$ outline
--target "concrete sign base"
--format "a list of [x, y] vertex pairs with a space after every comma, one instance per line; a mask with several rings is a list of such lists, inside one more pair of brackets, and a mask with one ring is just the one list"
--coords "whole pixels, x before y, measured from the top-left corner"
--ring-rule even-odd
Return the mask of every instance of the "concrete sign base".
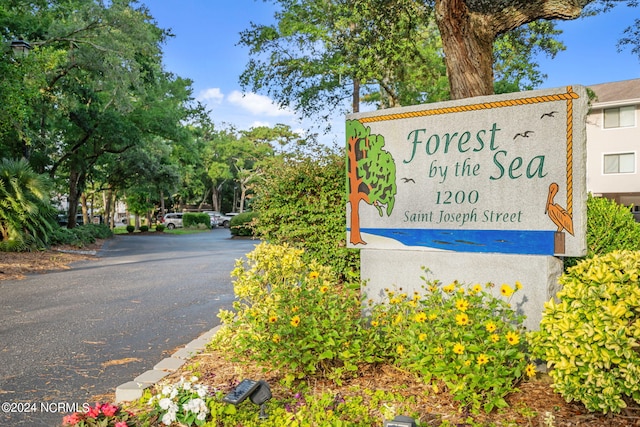
[[558, 280], [562, 272], [563, 264], [559, 258], [549, 256], [461, 253], [407, 250], [361, 249], [361, 277], [364, 284], [362, 290], [367, 297], [375, 302], [381, 302], [385, 295], [384, 289], [399, 289], [410, 295], [415, 291], [422, 292], [422, 287], [425, 283], [420, 277], [425, 275], [422, 266], [429, 269], [428, 280], [438, 280], [446, 285], [456, 280], [462, 283], [472, 285], [478, 283], [483, 285], [491, 281], [496, 285], [491, 292], [500, 297], [500, 285], [506, 283], [513, 287], [518, 280], [524, 288], [513, 295], [511, 302], [512, 306], [527, 317], [523, 325], [529, 330], [538, 330], [545, 302], [555, 296], [560, 287]]

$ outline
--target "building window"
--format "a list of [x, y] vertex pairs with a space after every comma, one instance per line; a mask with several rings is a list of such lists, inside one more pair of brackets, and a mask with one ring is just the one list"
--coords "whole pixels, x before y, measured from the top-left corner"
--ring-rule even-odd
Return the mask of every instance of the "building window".
[[604, 155], [604, 174], [635, 173], [635, 153], [623, 153], [621, 154], [610, 154]]
[[604, 128], [611, 128], [628, 127], [635, 126], [635, 106], [627, 106], [623, 107], [604, 109]]

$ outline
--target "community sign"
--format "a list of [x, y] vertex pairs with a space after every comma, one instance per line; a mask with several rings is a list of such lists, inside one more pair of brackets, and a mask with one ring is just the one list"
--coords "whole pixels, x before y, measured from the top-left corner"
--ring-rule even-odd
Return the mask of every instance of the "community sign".
[[426, 250], [569, 256], [586, 255], [586, 140], [585, 127], [588, 102], [585, 87], [570, 86], [565, 88], [523, 92], [347, 115], [346, 128], [347, 158], [347, 239], [349, 247], [372, 249], [400, 248]]

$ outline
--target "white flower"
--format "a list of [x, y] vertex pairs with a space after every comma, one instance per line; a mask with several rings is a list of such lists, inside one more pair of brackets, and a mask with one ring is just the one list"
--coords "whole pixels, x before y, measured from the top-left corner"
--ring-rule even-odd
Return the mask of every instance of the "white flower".
[[164, 398], [160, 400], [159, 403], [160, 408], [164, 410], [168, 410], [172, 403], [171, 399], [167, 398]]
[[191, 383], [189, 382], [185, 382], [182, 386], [183, 390], [184, 390], [188, 391], [191, 390]]
[[204, 421], [206, 419], [207, 413], [205, 412], [200, 412], [197, 416], [196, 418], [199, 420]]
[[171, 425], [176, 419], [175, 414], [171, 413], [172, 412], [167, 412], [162, 418], [162, 423], [166, 425]]
[[163, 395], [170, 395], [172, 391], [173, 387], [166, 385], [168, 386], [164, 386], [161, 393]]
[[193, 384], [194, 383], [198, 381], [198, 377], [196, 376], [192, 376], [190, 380]]
[[200, 398], [204, 398], [207, 394], [208, 392], [208, 386], [199, 384], [194, 386], [194, 388], [197, 394]]

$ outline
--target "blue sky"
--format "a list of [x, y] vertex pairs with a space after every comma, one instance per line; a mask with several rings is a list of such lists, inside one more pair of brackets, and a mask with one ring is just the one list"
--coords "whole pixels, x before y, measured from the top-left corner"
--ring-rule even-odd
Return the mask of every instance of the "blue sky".
[[[260, 0], [142, 0], [161, 28], [171, 29], [174, 35], [164, 47], [166, 70], [193, 81], [194, 96], [203, 102], [211, 110], [214, 123], [219, 127], [230, 124], [241, 131], [257, 125], [289, 124], [294, 130], [305, 127], [309, 123], [299, 123], [292, 111], [284, 111], [277, 108], [268, 97], [258, 94], [242, 94], [238, 80], [249, 58], [247, 49], [237, 45], [240, 31], [250, 27], [250, 22], [265, 24], [273, 22], [274, 5]], [[568, 48], [553, 59], [538, 57], [541, 71], [549, 76], [541, 88], [548, 88], [579, 84], [588, 85], [636, 78], [640, 78], [640, 61], [627, 47], [618, 53], [617, 43], [626, 27], [632, 25], [635, 19], [640, 18], [640, 9], [618, 6], [614, 11], [594, 17], [561, 22], [559, 26], [564, 32], [560, 38]], [[343, 117], [335, 117], [333, 134], [323, 137], [324, 141], [341, 140]]]

